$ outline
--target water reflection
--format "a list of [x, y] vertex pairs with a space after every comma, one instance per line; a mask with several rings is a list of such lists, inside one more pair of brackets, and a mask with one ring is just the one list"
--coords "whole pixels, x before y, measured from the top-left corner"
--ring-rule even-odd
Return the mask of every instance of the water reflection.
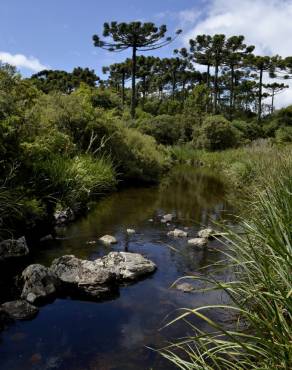
[[[157, 348], [173, 338], [186, 335], [186, 329], [182, 323], [161, 331], [157, 330], [176, 312], [178, 307], [192, 307], [203, 304], [219, 302], [222, 297], [216, 293], [204, 294], [198, 293], [186, 294], [169, 287], [175, 280], [183, 275], [192, 273], [222, 258], [221, 253], [216, 250], [217, 242], [213, 241], [208, 249], [198, 249], [188, 246], [185, 239], [172, 239], [166, 236], [168, 229], [176, 227], [187, 227], [191, 237], [195, 235], [200, 225], [226, 216], [223, 211], [230, 209], [225, 200], [224, 186], [216, 176], [189, 168], [177, 168], [157, 187], [124, 190], [99, 202], [87, 217], [66, 228], [59, 231], [60, 240], [54, 241], [46, 241], [37, 246], [29, 262], [36, 262], [49, 265], [54, 258], [66, 254], [72, 254], [84, 258], [94, 258], [109, 252], [109, 248], [97, 243], [88, 245], [87, 241], [97, 241], [102, 234], [114, 234], [120, 242], [113, 249], [142, 253], [154, 261], [158, 267], [157, 272], [151, 277], [133, 285], [121, 288], [119, 298], [108, 302], [98, 303], [60, 299], [49, 305], [43, 307], [35, 320], [16, 324], [0, 335], [0, 366], [1, 370], [62, 369], [66, 370], [105, 369], [117, 370], [144, 369], [172, 369], [171, 365], [145, 346]], [[166, 213], [175, 213], [177, 217], [170, 227], [160, 222], [159, 215]], [[128, 236], [125, 230], [130, 227], [136, 230], [136, 234]], [[221, 275], [227, 277], [225, 270]]]

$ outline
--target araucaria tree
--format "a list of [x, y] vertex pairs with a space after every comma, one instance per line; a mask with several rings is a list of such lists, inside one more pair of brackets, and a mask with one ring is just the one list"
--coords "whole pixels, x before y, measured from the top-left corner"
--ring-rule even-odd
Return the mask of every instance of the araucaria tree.
[[[131, 109], [131, 115], [133, 119], [135, 117], [136, 97], [136, 75], [137, 51], [149, 51], [157, 49], [167, 45], [173, 41], [173, 37], [166, 37], [167, 28], [165, 24], [158, 27], [152, 23], [144, 23], [138, 22], [124, 23], [112, 22], [110, 23], [104, 23], [104, 27], [103, 34], [104, 38], [110, 38], [110, 41], [102, 40], [98, 35], [94, 35], [93, 38], [94, 46], [99, 47], [112, 52], [120, 52], [129, 48], [132, 48], [132, 86]], [[182, 30], [177, 30], [176, 35], [180, 34]]]

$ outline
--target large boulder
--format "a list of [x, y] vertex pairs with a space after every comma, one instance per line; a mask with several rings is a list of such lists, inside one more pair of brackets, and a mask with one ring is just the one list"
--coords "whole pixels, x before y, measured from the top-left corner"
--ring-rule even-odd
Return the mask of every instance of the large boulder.
[[39, 264], [34, 264], [27, 267], [22, 273], [22, 279], [24, 283], [21, 298], [26, 300], [31, 303], [36, 304], [40, 303], [51, 297], [55, 296], [58, 285], [58, 280], [55, 274], [53, 274], [51, 270]]
[[135, 280], [150, 274], [156, 270], [156, 265], [151, 261], [139, 254], [122, 252], [111, 252], [107, 256], [92, 261], [79, 259], [72, 255], [63, 256], [53, 261], [51, 268], [51, 272], [58, 278], [64, 288], [70, 289], [70, 292], [88, 297], [99, 299], [107, 298], [118, 293], [118, 284], [123, 281]]
[[117, 290], [116, 277], [110, 270], [99, 265], [94, 261], [83, 260], [79, 259], [72, 255], [66, 255], [54, 260], [50, 270], [60, 281], [62, 285], [61, 288], [69, 289], [71, 293], [99, 299], [100, 298], [105, 298], [110, 295], [115, 294]]
[[23, 300], [17, 300], [15, 301], [7, 302], [1, 305], [0, 308], [1, 309], [11, 318], [17, 320], [26, 320], [34, 318], [37, 314], [39, 310], [38, 309], [38, 308]]
[[6, 260], [12, 258], [23, 257], [30, 253], [29, 252], [25, 238], [26, 237], [22, 237], [18, 239], [9, 239], [1, 242], [0, 245], [0, 261]]
[[108, 269], [116, 275], [117, 280], [136, 280], [149, 274], [155, 271], [157, 267], [153, 262], [139, 254], [135, 253], [121, 252], [111, 252], [106, 256], [96, 261], [97, 264], [101, 265], [105, 268]]

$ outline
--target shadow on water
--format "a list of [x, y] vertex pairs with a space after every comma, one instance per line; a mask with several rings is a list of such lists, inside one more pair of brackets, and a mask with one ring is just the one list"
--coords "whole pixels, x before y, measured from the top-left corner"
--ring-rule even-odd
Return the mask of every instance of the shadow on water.
[[[177, 309], [181, 307], [192, 307], [208, 303], [221, 302], [225, 299], [216, 293], [205, 294], [199, 293], [186, 294], [170, 287], [173, 282], [181, 276], [195, 272], [201, 268], [221, 259], [223, 254], [217, 250], [218, 241], [211, 241], [209, 248], [198, 249], [188, 246], [185, 239], [175, 239], [167, 237], [167, 232], [174, 227], [188, 227], [190, 237], [195, 236], [201, 225], [208, 225], [211, 221], [226, 218], [230, 208], [226, 201], [224, 185], [216, 176], [207, 172], [195, 170], [188, 167], [177, 167], [156, 187], [127, 189], [107, 197], [94, 206], [88, 216], [65, 228], [58, 230], [59, 240], [46, 241], [36, 245], [28, 263], [41, 263], [48, 266], [53, 259], [65, 254], [73, 254], [79, 257], [92, 259], [108, 253], [110, 249], [98, 243], [98, 238], [105, 234], [115, 235], [119, 242], [113, 249], [141, 253], [154, 261], [158, 267], [157, 272], [148, 278], [133, 285], [122, 287], [118, 299], [99, 303], [65, 299], [58, 299], [51, 304], [42, 307], [38, 316], [32, 321], [18, 322], [0, 334], [0, 370], [25, 370], [36, 369], [89, 370], [172, 369], [171, 365], [146, 347], [160, 347], [173, 338], [187, 335], [186, 329], [182, 323], [163, 330], [159, 330], [167, 320], [177, 314]], [[169, 225], [161, 224], [159, 216], [166, 213], [174, 213], [177, 219]], [[129, 237], [125, 232], [126, 228], [134, 228], [137, 232]], [[220, 278], [228, 278], [228, 271], [220, 272]], [[97, 241], [89, 245], [88, 241]]]

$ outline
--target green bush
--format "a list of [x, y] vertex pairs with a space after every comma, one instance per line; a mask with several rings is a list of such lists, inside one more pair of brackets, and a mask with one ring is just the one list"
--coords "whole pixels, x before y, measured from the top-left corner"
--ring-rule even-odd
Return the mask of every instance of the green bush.
[[261, 126], [259, 126], [257, 122], [248, 122], [239, 120], [236, 120], [232, 121], [232, 126], [236, 129], [237, 129], [241, 137], [241, 139], [244, 143], [255, 140], [262, 136], [263, 132]]
[[141, 132], [154, 137], [158, 143], [166, 145], [173, 145], [177, 143], [180, 139], [184, 137], [184, 129], [179, 116], [172, 116], [164, 114], [165, 115], [161, 115], [148, 119], [140, 120], [139, 125]]
[[240, 136], [238, 130], [233, 127], [230, 121], [226, 120], [223, 116], [217, 115], [215, 116], [209, 116], [205, 118], [201, 127], [194, 129], [193, 139], [197, 147], [213, 151], [216, 150], [223, 150], [229, 148], [235, 147], [238, 145]]
[[169, 165], [169, 157], [168, 153], [164, 147], [157, 144], [154, 138], [150, 136], [142, 134], [138, 130], [131, 128], [123, 128], [120, 133], [122, 135], [118, 138], [121, 140], [120, 145], [114, 148], [116, 162], [118, 161], [119, 168], [122, 173], [122, 176], [126, 179], [137, 180], [149, 182], [156, 182], [162, 173], [166, 170]]
[[292, 126], [288, 126], [286, 127], [282, 127], [278, 129], [275, 133], [276, 142], [279, 143], [291, 143], [292, 141]]

